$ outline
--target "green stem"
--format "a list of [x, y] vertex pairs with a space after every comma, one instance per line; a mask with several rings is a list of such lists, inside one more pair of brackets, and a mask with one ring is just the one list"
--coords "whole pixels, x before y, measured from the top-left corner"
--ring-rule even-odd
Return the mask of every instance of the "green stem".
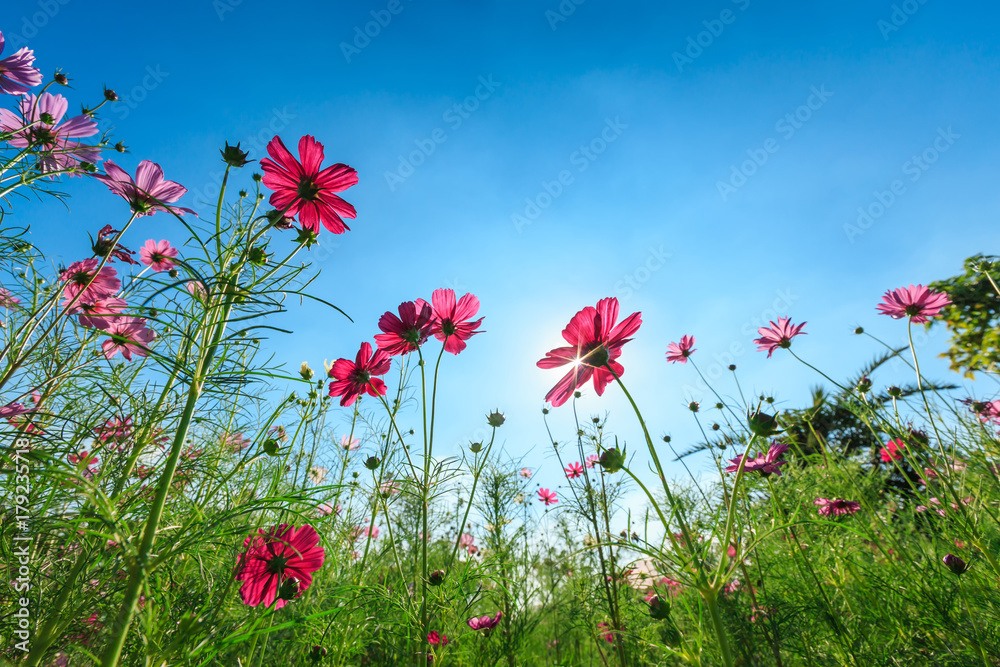
[[118, 663], [147, 573], [146, 569], [179, 459], [204, 382], [224, 333], [234, 300], [234, 290], [230, 290], [223, 303], [219, 319], [215, 322], [215, 329], [211, 343], [200, 362], [192, 379], [186, 402], [165, 468], [160, 478], [160, 483], [153, 501], [136, 558], [132, 567], [121, 609], [113, 627], [113, 634], [103, 656], [102, 667], [115, 667]]

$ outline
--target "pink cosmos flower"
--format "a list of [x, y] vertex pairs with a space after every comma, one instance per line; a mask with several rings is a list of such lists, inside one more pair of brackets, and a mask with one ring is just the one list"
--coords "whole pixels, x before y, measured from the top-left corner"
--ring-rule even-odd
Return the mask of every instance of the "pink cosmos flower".
[[526, 478], [526, 479], [531, 477], [533, 473], [532, 469], [526, 467], [520, 469], [519, 474], [522, 478]]
[[467, 620], [467, 624], [473, 631], [482, 631], [488, 635], [491, 631], [497, 627], [502, 616], [502, 611], [498, 610], [494, 616], [485, 615], [478, 617], [472, 617]]
[[388, 372], [391, 366], [390, 355], [384, 350], [376, 350], [373, 355], [370, 343], [363, 342], [354, 362], [341, 358], [335, 362], [329, 372], [329, 376], [337, 380], [330, 383], [329, 395], [333, 397], [341, 396], [340, 405], [345, 407], [353, 404], [364, 393], [374, 397], [384, 395], [387, 390], [385, 383], [379, 376]]
[[351, 439], [347, 434], [341, 436], [339, 443], [341, 448], [347, 451], [355, 451], [361, 447], [359, 438], [355, 438]]
[[576, 479], [584, 474], [584, 469], [580, 462], [574, 462], [565, 468], [564, 471], [568, 479]]
[[539, 501], [544, 503], [547, 506], [558, 502], [557, 493], [545, 488], [540, 488], [537, 492], [539, 497]]
[[618, 633], [610, 627], [612, 626], [606, 622], [598, 623], [598, 634], [603, 640], [610, 644], [614, 643], [615, 640]]
[[293, 525], [281, 524], [267, 530], [259, 529], [256, 534], [247, 537], [244, 543], [244, 553], [240, 555], [237, 567], [236, 580], [244, 582], [240, 589], [242, 601], [249, 606], [263, 605], [268, 608], [274, 603], [276, 609], [283, 607], [286, 603], [308, 589], [312, 582], [312, 573], [320, 569], [324, 562], [325, 554], [323, 547], [319, 545], [320, 537], [312, 526], [305, 525], [297, 529]]
[[380, 531], [379, 526], [374, 526], [370, 528], [367, 526], [356, 526], [352, 531], [354, 539], [357, 540], [365, 537], [369, 537], [374, 540], [378, 538]]
[[834, 499], [818, 498], [814, 500], [814, 504], [818, 506], [818, 514], [825, 516], [836, 516], [853, 514], [860, 510], [860, 503], [855, 501], [850, 501], [842, 499]]
[[695, 340], [694, 336], [684, 335], [681, 339], [680, 343], [671, 342], [667, 347], [666, 361], [674, 363], [686, 363], [688, 357], [696, 351], [693, 347]]
[[10, 291], [5, 288], [0, 288], [0, 307], [13, 308], [20, 304], [21, 300], [13, 295]]
[[96, 455], [85, 450], [81, 450], [78, 454], [69, 454], [68, 459], [69, 463], [83, 470], [83, 477], [87, 479], [92, 479], [98, 472], [96, 465], [101, 461]]
[[936, 292], [922, 285], [911, 285], [907, 287], [887, 291], [884, 295], [882, 301], [877, 307], [878, 311], [895, 319], [909, 317], [911, 322], [919, 324], [928, 322], [928, 318], [937, 316], [943, 308], [951, 303], [949, 297], [944, 292]]
[[187, 189], [176, 182], [165, 180], [162, 169], [158, 164], [148, 160], [141, 161], [138, 166], [135, 179], [112, 161], [105, 160], [105, 175], [95, 174], [95, 178], [105, 183], [112, 192], [124, 198], [137, 216], [151, 215], [158, 211], [167, 211], [180, 215], [187, 213], [195, 214], [193, 210], [187, 208], [165, 205], [175, 202], [186, 193]]
[[596, 454], [586, 456], [586, 466], [589, 468], [593, 468], [598, 463], [600, 459], [600, 455]]
[[83, 326], [106, 330], [110, 327], [112, 320], [117, 319], [128, 304], [125, 300], [114, 297], [102, 297], [89, 302], [78, 301], [70, 310], [79, 313], [79, 323]]
[[238, 453], [243, 451], [250, 447], [252, 443], [251, 439], [246, 438], [242, 432], [237, 432], [230, 434], [223, 434], [220, 439], [220, 442], [223, 447], [233, 453]]
[[99, 230], [97, 240], [92, 242], [92, 249], [96, 257], [107, 257], [109, 261], [118, 260], [133, 265], [139, 264], [130, 256], [135, 254], [135, 252], [114, 241], [113, 237], [117, 237], [122, 233], [118, 230], [113, 229], [111, 225], [106, 225]]
[[168, 271], [176, 267], [176, 263], [172, 260], [178, 255], [179, 250], [171, 246], [167, 240], [156, 241], [150, 238], [139, 251], [140, 259], [142, 263], [151, 268], [156, 272]]
[[[94, 163], [100, 160], [100, 148], [81, 144], [73, 139], [93, 136], [99, 131], [96, 121], [90, 116], [83, 114], [74, 117], [59, 125], [68, 110], [68, 100], [61, 95], [45, 92], [39, 97], [27, 93], [19, 98], [19, 115], [7, 109], [0, 109], [0, 131], [13, 133], [7, 141], [12, 146], [18, 148], [30, 148], [38, 157], [37, 168], [44, 173], [68, 170], [74, 170], [82, 162]], [[0, 68], [0, 81], [3, 77], [2, 66]]]
[[195, 280], [193, 280], [186, 282], [185, 287], [186, 289], [194, 298], [203, 303], [208, 299], [208, 292], [203, 282]]
[[758, 351], [768, 351], [768, 358], [770, 358], [774, 350], [781, 348], [789, 348], [791, 345], [791, 339], [801, 333], [806, 323], [792, 326], [789, 318], [783, 317], [779, 317], [777, 324], [771, 320], [770, 327], [762, 327], [757, 330], [762, 338], [755, 339], [754, 343], [758, 345]]
[[0, 419], [6, 419], [18, 416], [34, 410], [36, 408], [28, 408], [21, 403], [13, 402], [0, 408]]
[[374, 337], [379, 347], [392, 356], [406, 354], [417, 349], [431, 334], [435, 323], [432, 308], [425, 302], [421, 301], [420, 305], [414, 302], [405, 302], [399, 305], [398, 309], [399, 317], [389, 311], [385, 312], [380, 319], [378, 325], [382, 332]]
[[324, 156], [323, 146], [313, 136], [305, 135], [299, 141], [300, 162], [290, 153], [280, 138], [276, 136], [267, 144], [267, 151], [270, 157], [261, 160], [260, 165], [264, 171], [263, 184], [273, 191], [269, 203], [289, 218], [298, 215], [303, 229], [318, 233], [320, 224], [335, 235], [350, 230], [342, 218], [355, 219], [356, 209], [334, 193], [341, 192], [358, 183], [358, 176], [354, 169], [340, 162], [320, 171]]
[[331, 516], [334, 512], [334, 508], [330, 505], [326, 503], [321, 503], [317, 508], [317, 514], [321, 517]]
[[132, 438], [134, 424], [131, 416], [126, 416], [124, 419], [117, 417], [107, 419], [103, 424], [95, 429], [95, 437], [103, 443], [123, 444]]
[[328, 471], [327, 467], [319, 466], [312, 466], [308, 472], [308, 476], [311, 482], [318, 485], [325, 481]]
[[[767, 452], [762, 452], [752, 459], [748, 458], [744, 468], [744, 472], [758, 472], [765, 477], [771, 474], [781, 476], [780, 466], [789, 463], [780, 458], [788, 448], [788, 444], [780, 444], [772, 441]], [[725, 472], [736, 472], [739, 468], [740, 461], [742, 457], [737, 457], [730, 460], [730, 464], [725, 470]]]
[[887, 442], [885, 447], [881, 448], [880, 453], [880, 457], [883, 462], [888, 463], [894, 460], [902, 460], [905, 444], [901, 439], [895, 439]]
[[434, 646], [445, 646], [449, 643], [449, 639], [446, 635], [438, 633], [437, 631], [430, 631], [427, 636], [428, 643]]
[[121, 283], [114, 268], [106, 265], [97, 271], [100, 261], [96, 258], [90, 258], [75, 262], [60, 273], [60, 280], [67, 283], [63, 291], [63, 297], [66, 305], [79, 295], [79, 299], [70, 312], [78, 312], [78, 305], [80, 301], [92, 303], [97, 300], [113, 296], [121, 288]]
[[[472, 321], [473, 317], [478, 313], [480, 303], [476, 295], [466, 294], [456, 301], [456, 293], [450, 289], [437, 289], [432, 294], [432, 305], [433, 317], [431, 333], [439, 340], [444, 342], [444, 350], [456, 355], [466, 348], [466, 340], [481, 332], [477, 330], [484, 318]], [[427, 303], [421, 298], [414, 301], [418, 309]]]
[[465, 532], [459, 539], [459, 548], [465, 549], [467, 551], [472, 554], [479, 550], [474, 544], [475, 539], [473, 535]]
[[[0, 60], [0, 93], [12, 95], [20, 95], [26, 93], [30, 88], [41, 84], [43, 80], [40, 70], [32, 66], [35, 59], [33, 52], [27, 47], [23, 47], [11, 55]], [[2, 32], [0, 32], [0, 53], [4, 51], [5, 41]]]
[[621, 349], [638, 330], [641, 324], [641, 312], [634, 313], [617, 325], [619, 306], [617, 298], [606, 298], [599, 301], [596, 307], [585, 307], [574, 316], [562, 333], [564, 339], [571, 346], [552, 349], [537, 364], [538, 368], [549, 369], [573, 363], [572, 368], [548, 393], [544, 399], [556, 407], [563, 405], [579, 387], [592, 378], [596, 393], [601, 396], [614, 376], [605, 366], [609, 366], [619, 378], [625, 370], [616, 360], [621, 355]]
[[1000, 423], [1000, 400], [986, 401], [976, 401], [970, 398], [960, 401], [969, 406], [970, 410], [977, 415], [982, 423]]
[[147, 356], [148, 347], [155, 337], [155, 333], [146, 327], [144, 318], [122, 316], [110, 321], [106, 331], [112, 336], [101, 344], [106, 358], [111, 359], [120, 351], [127, 361], [131, 361], [133, 354], [140, 356]]

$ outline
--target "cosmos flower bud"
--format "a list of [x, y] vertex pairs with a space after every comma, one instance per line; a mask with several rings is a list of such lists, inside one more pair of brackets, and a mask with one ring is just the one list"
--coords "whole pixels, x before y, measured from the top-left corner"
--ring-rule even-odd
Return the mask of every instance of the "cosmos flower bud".
[[854, 334], [860, 335], [864, 333], [864, 331], [863, 327], [859, 326], [854, 330]]
[[777, 425], [777, 421], [774, 415], [767, 414], [758, 410], [752, 413], [749, 413], [747, 419], [748, 427], [752, 433], [762, 438], [768, 438], [779, 432]]
[[123, 142], [118, 142], [114, 147], [115, 150], [120, 153], [125, 153], [127, 150], [127, 148]]
[[669, 602], [658, 595], [653, 595], [648, 602], [650, 616], [654, 619], [659, 620], [666, 620], [670, 618], [671, 607]]
[[281, 584], [278, 591], [278, 598], [282, 600], [293, 600], [300, 592], [300, 580], [294, 577], [291, 577], [284, 580]]
[[269, 438], [263, 442], [262, 448], [265, 453], [270, 456], [277, 456], [280, 452], [281, 447], [279, 442], [273, 438]]
[[615, 473], [621, 470], [625, 463], [625, 453], [616, 447], [614, 448], [605, 450], [597, 461], [607, 473]]
[[374, 456], [370, 456], [364, 461], [364, 466], [368, 469], [373, 471], [377, 469], [381, 463], [380, 459]]
[[248, 257], [249, 261], [254, 264], [262, 267], [268, 263], [268, 256], [264, 249], [256, 246], [251, 248]]
[[314, 374], [313, 370], [309, 367], [307, 362], [302, 362], [299, 373], [302, 378], [307, 381], [311, 380], [313, 378]]
[[119, 98], [115, 91], [104, 87], [104, 96], [107, 101], [111, 102], [115, 102], [119, 100]]
[[857, 386], [857, 390], [861, 393], [866, 393], [871, 390], [872, 386], [872, 381], [866, 376], [860, 379]]
[[731, 364], [728, 366], [728, 370], [733, 371], [737, 370], [736, 369], [736, 365], [735, 364]]
[[429, 585], [434, 586], [438, 586], [442, 584], [444, 580], [445, 576], [445, 572], [442, 570], [437, 570], [432, 572], [429, 576], [428, 581]]
[[693, 401], [689, 403], [688, 408], [691, 412], [697, 413], [699, 410], [699, 403]]
[[175, 269], [170, 269], [168, 272], [168, 276], [171, 278], [177, 278], [179, 274], [179, 272]]
[[902, 396], [902, 390], [897, 386], [890, 386], [887, 391], [888, 395], [894, 398], [898, 398]]
[[68, 77], [64, 74], [60, 72], [56, 72], [53, 78], [56, 83], [60, 85], [67, 86], [69, 81]]
[[473, 453], [479, 453], [482, 448], [482, 442], [470, 442], [470, 451]]
[[298, 234], [295, 240], [296, 242], [301, 244], [308, 248], [318, 243], [318, 233], [310, 229], [301, 228], [303, 229], [299, 229]]
[[232, 167], [240, 168], [244, 166], [248, 163], [248, 152], [241, 150], [239, 141], [236, 146], [230, 146], [227, 141], [224, 148], [220, 150], [223, 162]]
[[325, 648], [319, 645], [313, 645], [309, 654], [309, 659], [314, 662], [318, 662], [327, 656], [328, 652]]
[[503, 414], [498, 409], [487, 416], [488, 425], [494, 428], [502, 426], [505, 422], [505, 418]]
[[956, 575], [960, 575], [966, 572], [969, 568], [966, 562], [961, 558], [952, 554], [948, 554], [943, 557], [944, 564]]

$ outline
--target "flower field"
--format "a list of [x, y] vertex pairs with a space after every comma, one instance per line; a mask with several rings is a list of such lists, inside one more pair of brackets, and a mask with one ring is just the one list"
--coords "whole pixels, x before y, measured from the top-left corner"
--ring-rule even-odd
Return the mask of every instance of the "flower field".
[[[397, 303], [369, 275], [349, 278], [385, 314], [363, 325], [369, 335], [297, 368], [274, 361], [292, 311], [308, 301], [343, 323], [336, 295], [318, 291], [310, 250], [346, 238], [336, 253], [368, 252], [348, 242], [366, 214], [350, 202], [360, 174], [333, 154], [334, 137], [274, 133], [260, 155], [226, 142], [214, 156], [225, 173], [212, 209], [196, 212], [190, 192], [151, 156], [133, 155], [97, 123], [121, 99], [105, 87], [94, 104], [60, 72], [44, 77], [31, 47], [7, 48], [0, 32], [0, 546], [4, 571], [0, 664], [39, 666], [575, 666], [1000, 665], [1000, 408], [991, 338], [997, 325], [976, 318], [1000, 311], [1000, 261], [970, 258], [966, 276], [936, 283], [877, 286], [867, 315], [893, 325], [888, 341], [856, 327], [873, 360], [847, 372], [810, 352], [810, 341], [831, 334], [780, 313], [744, 341], [761, 360], [794, 360], [819, 384], [812, 406], [790, 408], [745, 382], [734, 362], [715, 380], [698, 365], [709, 351], [698, 331], [660, 342], [656, 358], [642, 358], [643, 316], [612, 295], [549, 307], [563, 325], [559, 347], [538, 343], [536, 367], [508, 369], [513, 376], [542, 373], [552, 388], [539, 396], [538, 437], [545, 455], [514, 457], [504, 443], [509, 417], [489, 404], [474, 418], [487, 435], [453, 451], [443, 443], [443, 385], [474, 348], [490, 349], [491, 303], [448, 285]], [[107, 198], [103, 220], [80, 219], [65, 234], [89, 238], [91, 253], [55, 258], [23, 207], [55, 207], [87, 189]], [[920, 370], [926, 354], [913, 338], [930, 327], [947, 327], [957, 339], [978, 330], [973, 362], [955, 356], [954, 369], [980, 373], [977, 392]], [[658, 369], [665, 383], [698, 377], [708, 388], [703, 398], [666, 409], [654, 397], [629, 392], [639, 367]], [[583, 395], [624, 397], [629, 410], [591, 414], [580, 408]], [[695, 423], [699, 439], [678, 445], [662, 429], [681, 418]], [[906, 368], [906, 383], [885, 382], [890, 362]], [[697, 475], [687, 467], [695, 455], [707, 463]], [[166, 238], [163, 219], [184, 233]]]

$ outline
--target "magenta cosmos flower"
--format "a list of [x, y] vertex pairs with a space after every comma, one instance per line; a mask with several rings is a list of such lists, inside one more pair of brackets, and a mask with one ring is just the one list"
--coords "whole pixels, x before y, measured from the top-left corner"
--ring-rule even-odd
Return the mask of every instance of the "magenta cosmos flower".
[[852, 501], [841, 499], [834, 499], [818, 498], [813, 502], [818, 508], [818, 514], [825, 516], [836, 516], [853, 514], [860, 510], [860, 502]]
[[151, 268], [156, 272], [168, 271], [175, 268], [176, 264], [173, 260], [179, 253], [178, 249], [171, 246], [167, 240], [156, 241], [150, 238], [139, 251], [140, 261], [145, 265]]
[[496, 628], [502, 617], [502, 611], [498, 610], [494, 616], [485, 615], [478, 617], [472, 617], [467, 620], [467, 624], [472, 630], [481, 631], [488, 635], [492, 630]]
[[[444, 350], [456, 355], [467, 347], [466, 340], [481, 332], [477, 330], [484, 318], [472, 321], [473, 317], [478, 313], [480, 302], [476, 296], [468, 293], [457, 299], [453, 289], [438, 289], [433, 292], [431, 305], [433, 316], [431, 333], [439, 340], [444, 342]], [[417, 299], [415, 304], [419, 308], [427, 303], [421, 299]]]
[[544, 399], [556, 407], [561, 406], [572, 396], [573, 392], [592, 378], [596, 393], [600, 396], [614, 377], [605, 366], [610, 366], [618, 377], [624, 374], [624, 368], [615, 360], [620, 356], [622, 347], [641, 326], [641, 312], [634, 313], [615, 326], [619, 310], [618, 298], [606, 298], [599, 301], [595, 307], [586, 307], [577, 313], [562, 332], [562, 336], [571, 346], [556, 348], [550, 351], [537, 364], [538, 368], [549, 369], [573, 363], [572, 368], [548, 393]]
[[266, 147], [271, 159], [265, 158], [259, 162], [264, 171], [263, 184], [274, 192], [268, 201], [287, 217], [298, 215], [303, 229], [318, 233], [320, 224], [334, 234], [340, 234], [349, 229], [342, 218], [355, 219], [356, 209], [334, 193], [341, 192], [358, 183], [358, 175], [352, 167], [338, 163], [320, 171], [324, 156], [323, 146], [311, 136], [305, 135], [299, 141], [300, 163], [288, 150], [280, 138], [275, 136]]
[[21, 303], [20, 299], [12, 294], [8, 289], [0, 287], [0, 307], [10, 308], [14, 308]]
[[276, 609], [284, 606], [287, 602], [308, 589], [312, 582], [312, 573], [320, 569], [323, 564], [325, 555], [323, 547], [319, 545], [319, 536], [312, 526], [305, 525], [297, 529], [292, 525], [280, 524], [266, 531], [259, 529], [257, 534], [247, 537], [244, 543], [244, 552], [238, 560], [236, 580], [244, 582], [240, 589], [241, 599], [249, 606], [263, 605], [269, 608], [273, 602]]
[[79, 313], [79, 321], [82, 326], [95, 328], [106, 331], [111, 325], [112, 320], [118, 318], [127, 304], [125, 300], [113, 297], [102, 297], [89, 302], [78, 301], [71, 310]]
[[574, 462], [565, 468], [564, 471], [568, 479], [573, 479], [578, 478], [584, 474], [584, 469], [580, 462]]
[[894, 460], [902, 460], [905, 446], [905, 443], [900, 439], [896, 439], [888, 441], [885, 447], [881, 448], [880, 453], [880, 457], [883, 462], [888, 463]]
[[686, 363], [688, 357], [696, 351], [693, 347], [696, 339], [692, 336], [686, 335], [681, 338], [680, 343], [671, 342], [668, 346], [666, 356], [667, 361], [673, 363]]
[[20, 403], [14, 402], [0, 408], [0, 419], [5, 419], [18, 416], [34, 410], [37, 408], [28, 408]]
[[[35, 59], [33, 52], [27, 47], [23, 47], [11, 55], [0, 60], [0, 93], [14, 95], [19, 95], [25, 93], [32, 87], [40, 85], [44, 79], [40, 70], [32, 66]], [[5, 38], [0, 31], [0, 54], [2, 54], [5, 44]]]
[[[753, 458], [748, 458], [744, 468], [744, 472], [758, 472], [765, 477], [771, 474], [781, 476], [780, 466], [789, 463], [781, 458], [788, 448], [788, 444], [780, 444], [772, 441], [767, 452], [762, 452]], [[737, 457], [730, 460], [730, 464], [725, 470], [725, 472], [736, 472], [739, 468], [740, 461], [744, 457]]]
[[95, 255], [99, 257], [107, 257], [109, 261], [118, 260], [133, 265], [139, 264], [130, 256], [136, 253], [115, 242], [113, 237], [117, 237], [121, 232], [115, 229], [110, 225], [105, 225], [98, 233], [98, 239], [92, 242], [92, 249]]
[[385, 383], [379, 376], [388, 372], [391, 366], [390, 355], [384, 350], [376, 350], [373, 355], [371, 345], [365, 341], [361, 346], [354, 362], [343, 358], [337, 360], [330, 369], [329, 376], [337, 381], [330, 383], [329, 395], [333, 397], [341, 396], [340, 405], [345, 407], [353, 404], [364, 393], [374, 396], [383, 396], [387, 390]]
[[380, 350], [384, 350], [391, 356], [406, 354], [417, 349], [431, 335], [434, 324], [433, 309], [425, 302], [421, 301], [419, 305], [414, 302], [404, 302], [398, 306], [398, 316], [389, 311], [385, 312], [381, 317], [378, 323], [378, 328], [383, 332], [374, 336]]
[[146, 327], [144, 318], [123, 316], [109, 321], [106, 332], [112, 336], [101, 344], [106, 358], [111, 360], [119, 351], [127, 360], [132, 361], [132, 355], [147, 356], [148, 346], [155, 338], [155, 333]]
[[937, 316], [943, 308], [952, 302], [944, 292], [936, 292], [922, 285], [911, 285], [907, 287], [887, 291], [884, 295], [882, 301], [877, 307], [878, 311], [895, 319], [909, 317], [912, 323], [927, 323], [929, 318]]
[[60, 273], [60, 280], [67, 283], [63, 291], [63, 296], [67, 304], [79, 296], [71, 312], [77, 312], [79, 308], [79, 302], [92, 302], [113, 296], [121, 287], [121, 283], [114, 268], [106, 265], [97, 271], [100, 261], [96, 257], [72, 263], [72, 264]]
[[537, 492], [539, 497], [539, 501], [544, 503], [547, 506], [558, 502], [557, 493], [545, 488], [540, 488]]
[[761, 337], [753, 341], [758, 345], [758, 351], [767, 351], [769, 359], [775, 349], [782, 348], [789, 348], [791, 344], [791, 339], [801, 333], [806, 323], [792, 326], [789, 318], [779, 317], [778, 323], [770, 321], [770, 327], [762, 327], [757, 330]]
[[439, 633], [436, 631], [430, 631], [427, 636], [428, 643], [434, 646], [445, 646], [449, 643], [449, 639], [446, 635]]
[[108, 159], [105, 163], [105, 175], [95, 175], [95, 178], [105, 183], [111, 191], [127, 200], [133, 212], [138, 216], [151, 215], [158, 211], [167, 211], [180, 215], [184, 213], [195, 214], [192, 209], [165, 205], [175, 202], [186, 193], [187, 189], [175, 182], [164, 179], [163, 170], [158, 164], [148, 160], [141, 161], [137, 167], [135, 179], [112, 161]]
[[100, 147], [84, 145], [74, 139], [93, 136], [99, 131], [96, 121], [88, 115], [82, 114], [61, 123], [68, 109], [68, 100], [60, 94], [43, 93], [39, 98], [34, 95], [23, 95], [19, 101], [20, 116], [7, 109], [0, 109], [0, 131], [14, 133], [8, 140], [11, 146], [18, 148], [30, 148], [38, 157], [37, 168], [44, 173], [74, 169], [82, 162], [94, 163], [100, 159]]

